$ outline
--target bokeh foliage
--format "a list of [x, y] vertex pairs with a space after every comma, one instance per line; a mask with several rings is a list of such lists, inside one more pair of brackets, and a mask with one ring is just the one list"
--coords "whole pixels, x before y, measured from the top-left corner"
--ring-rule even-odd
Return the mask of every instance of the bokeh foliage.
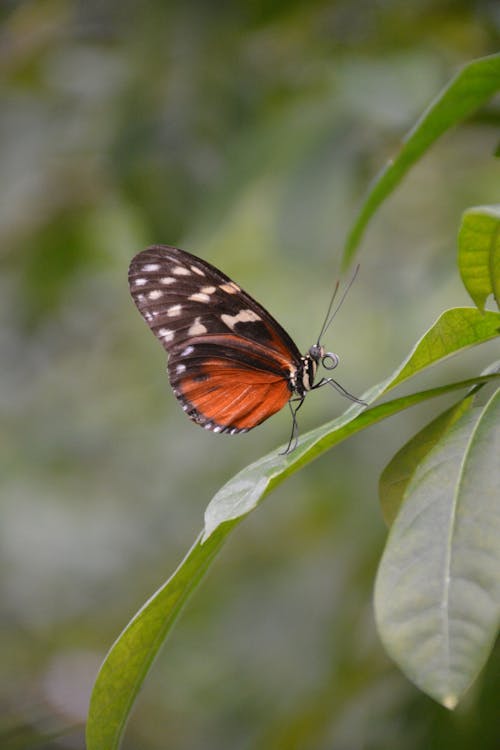
[[[203, 2], [89, 3], [43, 1], [5, 4], [1, 15], [0, 201], [1, 231], [2, 488], [0, 535], [2, 603], [1, 746], [7, 748], [29, 747], [46, 736], [44, 747], [79, 748], [88, 693], [104, 651], [134, 610], [175, 566], [200, 525], [202, 509], [218, 487], [242, 466], [283, 440], [290, 426], [284, 413], [245, 438], [210, 437], [184, 419], [167, 386], [163, 357], [127, 297], [126, 270], [131, 255], [154, 240], [180, 244], [220, 265], [274, 312], [305, 350], [315, 338], [339, 264], [343, 238], [367, 183], [430, 99], [463, 61], [498, 50], [498, 20], [493, 4], [481, 2], [343, 2], [207, 3]], [[497, 747], [498, 653], [463, 706], [452, 716], [413, 689], [386, 658], [376, 636], [371, 605], [374, 572], [386, 532], [377, 504], [376, 478], [396, 448], [427, 420], [422, 412], [382, 427], [318, 462], [237, 531], [168, 645], [168, 658], [160, 658], [129, 726], [126, 748], [346, 748]], [[342, 357], [342, 380], [355, 392], [388, 374], [420, 333], [445, 307], [469, 303], [454, 269], [457, 223], [464, 207], [490, 203], [498, 182], [498, 168], [490, 157], [498, 137], [494, 109], [444, 139], [415, 171], [369, 230], [360, 278], [328, 342]], [[344, 408], [334, 397], [317, 393], [300, 422], [310, 428]], [[450, 374], [466, 378], [484, 351], [448, 364]]]

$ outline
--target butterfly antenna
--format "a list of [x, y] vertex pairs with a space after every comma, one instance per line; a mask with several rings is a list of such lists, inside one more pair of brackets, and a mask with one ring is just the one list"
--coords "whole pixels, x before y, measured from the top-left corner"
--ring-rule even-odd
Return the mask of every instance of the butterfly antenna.
[[321, 330], [318, 337], [317, 343], [319, 344], [328, 325], [328, 321], [334, 301], [336, 297], [339, 287], [340, 282], [337, 280], [330, 302], [328, 308]]
[[317, 343], [319, 344], [323, 335], [330, 326], [341, 307], [347, 295], [355, 280], [361, 265], [358, 264], [355, 269], [353, 274], [349, 282], [332, 314], [330, 317], [331, 310], [339, 288], [339, 281], [337, 281], [328, 309]]

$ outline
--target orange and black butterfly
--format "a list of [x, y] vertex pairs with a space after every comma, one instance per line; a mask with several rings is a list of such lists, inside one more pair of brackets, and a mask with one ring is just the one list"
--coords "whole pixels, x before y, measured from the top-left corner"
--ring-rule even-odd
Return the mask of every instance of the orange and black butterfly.
[[292, 432], [286, 453], [296, 446], [297, 423], [296, 414], [309, 391], [330, 383], [348, 399], [364, 404], [331, 378], [323, 378], [314, 383], [319, 362], [330, 371], [338, 365], [338, 355], [325, 351], [319, 340], [331, 321], [330, 308], [317, 343], [303, 356], [289, 335], [263, 307], [218, 269], [202, 259], [180, 249], [164, 245], [154, 245], [134, 256], [129, 269], [129, 284], [133, 299], [142, 316], [169, 354], [168, 374], [174, 393], [188, 416], [196, 423], [213, 432], [235, 434], [246, 432], [264, 421], [289, 403], [293, 419]]

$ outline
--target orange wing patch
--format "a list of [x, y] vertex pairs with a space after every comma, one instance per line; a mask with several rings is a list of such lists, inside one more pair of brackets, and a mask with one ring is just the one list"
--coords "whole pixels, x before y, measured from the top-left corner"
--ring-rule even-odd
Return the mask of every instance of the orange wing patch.
[[208, 367], [196, 375], [184, 378], [177, 385], [178, 395], [187, 408], [186, 412], [192, 419], [200, 424], [214, 423], [226, 431], [251, 429], [262, 422], [281, 409], [290, 398], [291, 392], [287, 382], [284, 378], [268, 372], [252, 370], [221, 360], [222, 361], [206, 363]]

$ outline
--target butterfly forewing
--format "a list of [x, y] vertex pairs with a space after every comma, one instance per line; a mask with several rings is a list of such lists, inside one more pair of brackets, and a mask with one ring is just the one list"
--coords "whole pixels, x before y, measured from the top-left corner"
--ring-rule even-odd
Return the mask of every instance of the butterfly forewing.
[[138, 254], [131, 262], [129, 276], [131, 294], [142, 316], [169, 354], [168, 373], [174, 392], [186, 412], [193, 420], [209, 429], [234, 433], [251, 429], [283, 407], [293, 393], [291, 384], [300, 362], [300, 353], [291, 338], [263, 307], [220, 271], [208, 263], [180, 249], [161, 245], [151, 247]]

